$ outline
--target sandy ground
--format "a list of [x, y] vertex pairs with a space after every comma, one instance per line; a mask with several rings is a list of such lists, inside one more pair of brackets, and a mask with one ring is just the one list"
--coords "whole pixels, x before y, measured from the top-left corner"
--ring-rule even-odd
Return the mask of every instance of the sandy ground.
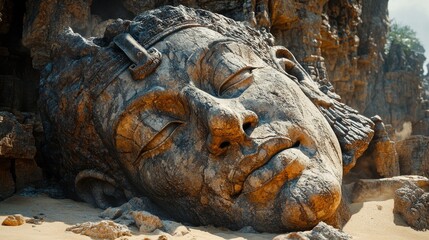
[[[45, 222], [40, 225], [26, 224], [16, 227], [0, 226], [0, 240], [20, 240], [24, 239], [41, 240], [65, 239], [69, 240], [88, 239], [92, 238], [65, 231], [66, 228], [75, 224], [90, 221], [99, 221], [98, 215], [102, 210], [94, 208], [87, 204], [66, 199], [59, 200], [50, 198], [44, 195], [40, 195], [31, 197], [25, 197], [16, 195], [0, 203], [0, 222], [2, 222], [7, 215], [16, 214], [22, 214], [25, 218], [30, 218], [36, 215], [44, 214]], [[353, 216], [344, 228], [344, 231], [352, 235], [354, 239], [422, 239], [429, 240], [429, 231], [423, 232], [419, 232], [412, 229], [405, 224], [400, 217], [392, 214], [393, 204], [393, 200], [386, 201], [380, 201], [366, 202], [362, 204], [353, 204], [351, 208]], [[255, 234], [235, 232], [217, 228], [209, 227], [190, 227], [190, 233], [177, 239], [252, 239], [256, 240], [261, 239], [271, 239], [276, 235], [270, 234]], [[139, 234], [136, 228], [132, 228], [134, 236], [125, 238], [130, 240], [137, 239], [142, 240], [146, 238], [153, 239], [158, 239], [160, 232], [156, 232], [152, 235], [147, 235]]]
[[372, 201], [361, 203], [356, 203], [351, 205], [352, 216], [349, 222], [344, 226], [343, 231], [353, 236], [353, 239], [365, 239], [388, 240], [398, 239], [406, 240], [404, 239], [421, 240], [429, 240], [429, 231], [415, 231], [406, 224], [399, 215], [393, 213], [394, 202], [393, 199], [382, 201]]

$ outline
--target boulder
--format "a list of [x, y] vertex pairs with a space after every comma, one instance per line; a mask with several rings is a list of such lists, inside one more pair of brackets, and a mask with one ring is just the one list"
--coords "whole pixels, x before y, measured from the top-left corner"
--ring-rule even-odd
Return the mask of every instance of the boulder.
[[287, 234], [280, 235], [273, 238], [273, 240], [285, 240], [289, 239], [302, 240], [322, 240], [326, 239], [335, 240], [343, 240], [352, 239], [352, 237], [346, 233], [343, 232], [323, 222], [320, 222], [319, 224], [314, 227], [311, 231], [296, 232], [292, 232]]
[[426, 192], [421, 188], [412, 183], [404, 186], [395, 191], [394, 204], [394, 213], [399, 214], [405, 221], [408, 225], [417, 230], [429, 230], [429, 192]]
[[390, 178], [374, 179], [362, 179], [357, 181], [354, 185], [351, 195], [351, 201], [354, 203], [359, 202], [381, 200], [393, 199], [395, 194], [396, 190], [406, 185], [406, 184], [413, 183], [418, 186], [424, 188], [429, 188], [429, 179], [425, 177], [419, 176], [410, 175], [408, 176], [399, 176]]
[[99, 222], [86, 222], [81, 224], [77, 224], [73, 226], [66, 229], [66, 231], [71, 231], [71, 232], [88, 236], [92, 238], [101, 239], [109, 239], [113, 240], [113, 239], [125, 236], [131, 236], [130, 230], [125, 226], [114, 222], [109, 220], [103, 220]]
[[7, 112], [0, 112], [0, 158], [23, 159], [33, 159], [36, 152], [35, 141], [32, 133], [33, 129], [33, 125], [29, 124], [23, 124], [19, 123], [15, 116], [11, 113]]
[[144, 211], [134, 211], [131, 213], [135, 221], [135, 223], [139, 229], [141, 233], [150, 233], [156, 230], [156, 229], [160, 229], [163, 228], [163, 224], [159, 217], [155, 216], [148, 212]]
[[396, 150], [398, 154], [399, 160], [400, 171], [402, 175], [419, 175], [429, 177], [429, 137], [425, 136], [411, 136], [404, 140], [396, 142]]
[[370, 119], [375, 123], [374, 131], [375, 131], [373, 139], [372, 139], [368, 148], [365, 152], [362, 157], [359, 158], [355, 166], [351, 171], [351, 174], [358, 178], [369, 178], [392, 177], [400, 175], [400, 170], [399, 166], [398, 155], [395, 148], [395, 142], [390, 139], [387, 128], [386, 127], [379, 116], [375, 116]]
[[14, 214], [16, 215], [11, 215], [7, 216], [5, 220], [2, 223], [2, 225], [7, 226], [19, 226], [25, 223], [25, 220], [23, 216], [19, 214]]
[[[173, 221], [167, 220], [163, 220], [162, 223], [165, 231], [171, 235], [173, 236], [180, 237], [190, 233], [190, 230], [185, 226], [180, 223]], [[254, 228], [248, 227], [246, 228], [251, 228], [253, 231], [254, 234], [255, 232], [256, 231], [252, 229]], [[249, 232], [251, 231], [246, 231]]]

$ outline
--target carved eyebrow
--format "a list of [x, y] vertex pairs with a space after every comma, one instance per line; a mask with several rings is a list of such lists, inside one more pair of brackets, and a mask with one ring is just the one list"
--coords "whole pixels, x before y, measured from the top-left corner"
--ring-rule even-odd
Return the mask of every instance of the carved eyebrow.
[[[154, 108], [153, 104], [153, 100], [165, 94], [169, 94], [167, 90], [162, 87], [157, 86], [152, 88], [147, 91], [143, 91], [141, 95], [137, 95], [133, 97], [124, 104], [126, 107], [122, 109], [123, 113], [117, 118], [113, 128], [116, 129], [123, 118], [128, 114], [132, 112], [141, 111], [145, 109], [150, 109], [160, 111], [160, 109]], [[174, 109], [182, 114], [186, 115], [187, 111], [184, 104], [179, 97], [179, 101], [175, 102], [176, 106]], [[170, 114], [177, 115], [172, 112], [167, 112]]]
[[223, 39], [216, 40], [208, 45], [208, 48], [211, 50], [218, 50], [215, 47], [215, 46], [223, 43], [236, 42], [237, 42], [237, 40], [230, 38], [221, 38]]
[[[206, 49], [205, 47], [203, 54], [200, 57], [198, 63], [198, 64], [200, 67], [200, 69], [202, 65], [202, 61], [205, 59], [210, 59], [210, 58], [218, 49], [215, 47], [218, 45], [226, 43], [234, 42], [237, 41], [231, 38], [221, 38], [223, 39], [216, 40], [208, 45]], [[200, 70], [201, 72], [201, 68]]]

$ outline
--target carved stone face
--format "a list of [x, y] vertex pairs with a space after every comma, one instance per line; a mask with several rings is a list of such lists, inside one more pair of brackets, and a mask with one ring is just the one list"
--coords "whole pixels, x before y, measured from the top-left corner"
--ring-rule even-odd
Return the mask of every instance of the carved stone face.
[[304, 94], [296, 83], [283, 73], [266, 64], [247, 46], [204, 27], [195, 27], [182, 30], [167, 37], [153, 46], [162, 53], [162, 62], [154, 73], [140, 81], [134, 80], [128, 71], [124, 71], [98, 97], [96, 103], [98, 118], [105, 132], [105, 137], [114, 147], [118, 158], [133, 184], [143, 193], [181, 220], [194, 223], [222, 225], [237, 228], [250, 225], [258, 230], [277, 231], [308, 228], [332, 216], [340, 202], [342, 170], [340, 145], [331, 128], [316, 107]]

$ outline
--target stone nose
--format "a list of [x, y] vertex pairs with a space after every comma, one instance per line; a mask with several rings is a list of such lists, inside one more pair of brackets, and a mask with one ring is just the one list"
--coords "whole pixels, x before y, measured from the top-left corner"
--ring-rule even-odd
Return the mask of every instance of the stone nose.
[[201, 90], [194, 87], [188, 87], [183, 92], [189, 102], [191, 108], [194, 112], [199, 121], [203, 123], [208, 131], [207, 134], [206, 144], [209, 152], [216, 156], [223, 154], [232, 145], [242, 145], [246, 142], [250, 142], [249, 137], [248, 137], [252, 131], [258, 124], [258, 117], [254, 112], [247, 110], [240, 104], [228, 99], [219, 99]]
[[209, 152], [217, 156], [220, 155], [226, 151], [230, 145], [236, 144], [241, 145], [248, 140], [248, 135], [258, 122], [258, 117], [254, 112], [246, 110], [236, 110], [226, 106], [217, 106], [209, 110], [208, 119], [208, 124], [209, 132], [207, 140], [207, 145]]

